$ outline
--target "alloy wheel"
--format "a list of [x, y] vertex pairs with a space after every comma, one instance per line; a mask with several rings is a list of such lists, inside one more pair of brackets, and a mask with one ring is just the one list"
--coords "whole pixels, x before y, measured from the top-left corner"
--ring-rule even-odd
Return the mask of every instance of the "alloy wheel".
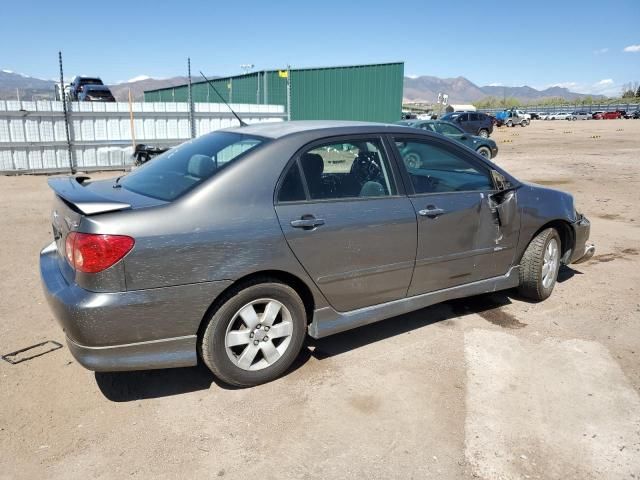
[[244, 370], [252, 371], [261, 370], [273, 365], [284, 355], [291, 342], [293, 331], [293, 323], [291, 314], [288, 308], [279, 301], [268, 298], [255, 300], [245, 305], [237, 311], [228, 325], [225, 336], [225, 349], [230, 360], [238, 367]]
[[559, 263], [559, 249], [557, 240], [553, 237], [547, 245], [544, 252], [542, 271], [542, 283], [544, 288], [549, 288], [555, 280]]

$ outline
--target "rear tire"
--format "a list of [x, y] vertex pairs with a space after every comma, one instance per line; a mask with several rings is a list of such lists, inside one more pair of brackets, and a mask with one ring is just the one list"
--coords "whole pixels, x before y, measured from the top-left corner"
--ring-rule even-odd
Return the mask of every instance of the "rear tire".
[[289, 368], [300, 352], [306, 335], [307, 327], [306, 311], [303, 302], [294, 289], [273, 279], [264, 279], [261, 283], [248, 284], [240, 290], [229, 294], [218, 309], [211, 315], [201, 341], [201, 354], [204, 362], [217, 378], [228, 384], [241, 387], [247, 387], [269, 382], [279, 377]]
[[478, 133], [478, 136], [485, 138], [488, 138], [489, 136], [488, 130], [484, 129], [480, 129]]
[[561, 252], [561, 241], [558, 232], [552, 228], [548, 228], [539, 233], [529, 244], [521, 260], [519, 273], [520, 281], [518, 292], [525, 297], [537, 301], [542, 301], [550, 296], [556, 283], [560, 264]]

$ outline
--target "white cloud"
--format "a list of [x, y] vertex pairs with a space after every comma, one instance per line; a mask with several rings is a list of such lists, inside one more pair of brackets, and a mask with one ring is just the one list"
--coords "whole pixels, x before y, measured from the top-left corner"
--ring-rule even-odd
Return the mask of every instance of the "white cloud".
[[609, 50], [609, 48], [601, 48], [593, 51], [593, 52], [595, 55], [599, 55], [607, 53]]
[[494, 82], [487, 85], [490, 86], [494, 87], [505, 86], [502, 83], [498, 82]]
[[151, 79], [151, 77], [146, 75], [140, 75], [135, 77], [134, 77], [126, 81], [128, 83], [136, 82], [146, 80]]
[[640, 44], [635, 44], [637, 45], [630, 45], [624, 48], [623, 51], [625, 52], [629, 52], [633, 53], [640, 52]]
[[613, 79], [605, 79], [601, 80], [594, 85], [598, 86], [604, 86], [611, 85], [614, 83]]
[[2, 69], [2, 72], [9, 74], [13, 74], [14, 72], [10, 70], [4, 69]]
[[406, 76], [411, 79], [415, 79], [419, 77], [419, 75], [411, 74], [407, 74]]

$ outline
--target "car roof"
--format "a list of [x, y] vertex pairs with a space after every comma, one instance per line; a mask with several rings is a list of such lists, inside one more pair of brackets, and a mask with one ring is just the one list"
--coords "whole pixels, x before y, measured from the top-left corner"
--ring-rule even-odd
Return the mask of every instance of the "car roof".
[[370, 122], [326, 120], [310, 120], [308, 121], [264, 122], [251, 124], [246, 126], [229, 128], [219, 131], [226, 131], [275, 139], [290, 135], [312, 132], [316, 133], [320, 136], [325, 136], [345, 134], [406, 132], [411, 127], [391, 124]]

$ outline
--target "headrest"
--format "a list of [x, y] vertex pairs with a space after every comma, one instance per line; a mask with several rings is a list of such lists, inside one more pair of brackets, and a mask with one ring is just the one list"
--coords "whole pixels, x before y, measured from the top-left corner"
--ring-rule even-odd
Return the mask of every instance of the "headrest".
[[305, 175], [308, 179], [318, 178], [322, 175], [324, 168], [324, 161], [321, 155], [313, 153], [306, 153], [301, 156], [302, 167]]
[[211, 157], [205, 155], [199, 154], [194, 154], [190, 159], [188, 165], [188, 174], [195, 177], [201, 178], [207, 178], [213, 174], [215, 170], [215, 166], [213, 161]]
[[386, 193], [383, 187], [379, 182], [371, 181], [366, 181], [362, 187], [359, 196], [364, 197], [371, 197], [384, 196]]

